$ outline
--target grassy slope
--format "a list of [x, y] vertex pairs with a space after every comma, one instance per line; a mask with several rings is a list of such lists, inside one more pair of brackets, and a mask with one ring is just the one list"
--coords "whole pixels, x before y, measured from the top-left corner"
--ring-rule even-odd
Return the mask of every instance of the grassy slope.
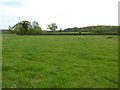
[[44, 88], [51, 87], [69, 87], [74, 88], [72, 87], [89, 88], [108, 88], [117, 87], [118, 77], [118, 62], [118, 49], [117, 45], [118, 41], [117, 36], [114, 36], [114, 38], [108, 39], [107, 36], [21, 36], [3, 35], [3, 87], [46, 87]]

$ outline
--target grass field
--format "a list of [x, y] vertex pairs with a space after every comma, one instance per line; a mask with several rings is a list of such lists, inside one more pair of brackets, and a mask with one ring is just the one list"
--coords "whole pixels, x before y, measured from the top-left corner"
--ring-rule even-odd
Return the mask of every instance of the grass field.
[[3, 88], [10, 88], [14, 87], [21, 88], [114, 88], [118, 87], [118, 38], [117, 36], [113, 36], [113, 38], [108, 38], [105, 34], [104, 36], [100, 35], [100, 36], [95, 35], [91, 36], [90, 35], [74, 36], [61, 36], [57, 35], [45, 36], [19, 36], [13, 35], [3, 34], [2, 55], [3, 61]]

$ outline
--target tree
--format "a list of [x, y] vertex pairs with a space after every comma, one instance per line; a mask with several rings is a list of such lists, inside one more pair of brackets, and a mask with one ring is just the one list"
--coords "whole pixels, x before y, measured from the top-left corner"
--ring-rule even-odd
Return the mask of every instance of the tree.
[[16, 34], [21, 35], [27, 35], [30, 28], [32, 28], [31, 23], [31, 22], [25, 20], [20, 22], [19, 22], [14, 26], [12, 27]]
[[35, 21], [34, 20], [32, 24], [33, 28], [39, 28], [39, 23]]
[[51, 29], [49, 30], [54, 31], [58, 28], [56, 24], [57, 23], [52, 23], [50, 24], [49, 24], [47, 29]]
[[42, 30], [41, 27], [40, 27], [38, 22], [34, 21], [33, 21], [32, 25], [33, 29], [33, 33], [36, 35], [42, 34]]
[[13, 35], [14, 32], [13, 27], [9, 26], [8, 31], [9, 29], [9, 33], [10, 31]]
[[35, 35], [33, 34], [37, 35], [42, 33], [42, 29], [40, 28], [39, 23], [35, 21], [31, 24], [31, 22], [24, 20], [20, 22], [19, 22], [12, 27], [9, 27], [9, 30], [13, 32], [14, 30], [14, 34], [15, 33], [19, 35]]

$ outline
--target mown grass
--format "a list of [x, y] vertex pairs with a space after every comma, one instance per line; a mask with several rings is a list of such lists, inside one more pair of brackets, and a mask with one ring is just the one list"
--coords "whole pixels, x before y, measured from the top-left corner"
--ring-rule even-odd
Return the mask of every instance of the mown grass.
[[3, 59], [3, 88], [10, 88], [14, 87], [21, 88], [71, 88], [114, 88], [118, 87], [118, 40], [117, 36], [113, 36], [113, 38], [107, 38], [107, 36], [106, 35], [102, 36], [89, 36], [91, 35], [85, 36], [53, 36], [23, 36], [9, 35], [5, 34], [7, 35], [3, 35], [3, 43], [2, 47]]

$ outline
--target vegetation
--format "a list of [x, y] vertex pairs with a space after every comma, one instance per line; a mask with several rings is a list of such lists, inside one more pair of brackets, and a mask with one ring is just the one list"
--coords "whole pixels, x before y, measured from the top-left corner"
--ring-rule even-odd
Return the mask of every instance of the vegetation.
[[102, 26], [98, 25], [100, 26], [92, 26], [80, 28], [75, 27], [73, 28], [68, 28], [63, 31], [66, 32], [80, 32], [81, 34], [85, 33], [84, 34], [86, 33], [97, 34], [118, 34], [118, 26], [104, 26], [100, 25]]
[[[3, 60], [3, 66], [2, 64], [3, 73], [2, 77], [3, 81], [3, 88], [117, 88], [118, 86], [118, 37], [109, 35], [99, 36], [96, 35], [92, 36], [89, 35], [85, 36], [84, 35], [78, 36], [70, 35], [72, 36], [53, 36], [55, 35], [48, 36], [42, 35], [44, 36], [20, 36], [13, 34], [3, 34], [2, 56]], [[112, 37], [113, 38], [108, 38], [108, 37]]]
[[23, 20], [25, 21], [18, 22], [15, 26], [11, 27], [9, 27], [9, 31], [11, 31], [11, 33], [16, 33], [18, 35], [37, 35], [42, 34], [42, 30], [39, 26], [39, 23], [35, 21], [32, 23], [32, 24], [31, 26], [31, 22], [27, 21]]
[[[118, 86], [118, 36], [114, 36], [118, 34], [118, 26], [92, 26], [80, 28], [76, 27], [64, 29], [64, 31], [61, 27], [60, 30], [56, 31], [58, 27], [55, 22], [48, 25], [48, 29], [50, 29], [50, 31], [42, 31], [41, 27], [40, 27], [38, 22], [35, 21], [31, 23], [31, 22], [24, 20], [20, 22], [19, 22], [12, 27], [9, 27], [9, 31], [7, 30], [3, 30], [3, 34], [2, 55], [3, 63], [2, 67], [3, 71], [2, 73], [3, 83], [3, 88], [27, 88], [25, 87], [32, 88], [117, 88]], [[33, 35], [43, 35], [41, 36], [31, 36]], [[19, 35], [24, 35], [26, 36], [17, 36]], [[46, 35], [52, 35], [50, 36], [44, 36]], [[59, 35], [64, 35], [62, 36], [57, 36]], [[64, 36], [66, 35], [71, 35], [69, 36]], [[11, 34], [8, 33], [13, 33]], [[93, 36], [90, 35], [95, 35]]]
[[[42, 31], [41, 27], [40, 27], [38, 22], [34, 21], [31, 25], [31, 22], [23, 20], [24, 21], [19, 22], [15, 25], [13, 27], [9, 27], [9, 32], [2, 32], [5, 33], [9, 33], [11, 32], [12, 34], [16, 33], [18, 35], [117, 35], [118, 33], [118, 26], [105, 26], [101, 25], [95, 26], [91, 26], [79, 28], [78, 27], [68, 28], [63, 30], [61, 27], [60, 30], [56, 31], [56, 29], [59, 27], [55, 24], [57, 23], [53, 23], [49, 24], [47, 29], [50, 29], [50, 31], [46, 31], [44, 30]], [[66, 33], [67, 31], [69, 33]], [[64, 31], [65, 33], [63, 33]], [[72, 32], [74, 33], [71, 33]]]
[[56, 23], [51, 23], [50, 26], [49, 24], [47, 29], [51, 29], [49, 30], [54, 31], [58, 28], [56, 24]]

